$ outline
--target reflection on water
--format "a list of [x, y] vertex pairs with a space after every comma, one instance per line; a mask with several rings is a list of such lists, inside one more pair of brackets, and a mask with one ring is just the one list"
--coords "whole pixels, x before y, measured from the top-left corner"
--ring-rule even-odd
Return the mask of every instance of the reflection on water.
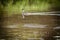
[[[55, 32], [56, 31], [53, 31], [58, 27], [55, 28], [53, 27], [55, 27], [57, 23], [57, 16], [38, 16], [40, 15], [36, 16], [25, 16], [24, 20], [21, 15], [19, 16], [15, 16], [9, 17], [5, 17], [4, 20], [3, 24], [2, 29], [0, 29], [2, 33], [0, 33], [0, 35], [3, 35], [1, 38], [8, 40], [53, 40], [53, 38], [50, 38], [54, 35], [56, 34], [54, 34]], [[52, 29], [54, 28], [54, 30]], [[33, 27], [33, 28], [32, 29], [32, 27]], [[59, 32], [59, 34], [60, 34], [60, 33]], [[4, 36], [4, 37], [3, 38], [3, 36]]]

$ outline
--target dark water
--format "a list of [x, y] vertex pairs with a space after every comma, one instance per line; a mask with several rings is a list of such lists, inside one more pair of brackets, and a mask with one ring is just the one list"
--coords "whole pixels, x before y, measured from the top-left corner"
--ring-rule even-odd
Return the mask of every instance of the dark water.
[[[55, 32], [55, 30], [53, 30], [53, 27], [59, 26], [60, 25], [60, 16], [40, 16], [39, 14], [38, 16], [35, 15], [35, 16], [25, 16], [25, 18], [23, 20], [22, 15], [14, 15], [9, 17], [3, 17], [1, 18], [3, 20], [1, 21], [1, 27], [0, 30], [1, 32], [0, 32], [0, 37], [1, 39], [6, 39], [6, 40], [29, 40], [27, 38], [29, 38], [29, 37], [33, 37], [34, 38], [34, 35], [33, 32], [38, 32], [38, 34], [35, 34], [36, 35], [36, 38], [40, 38], [40, 37], [43, 37], [45, 40], [56, 40], [52, 36], [57, 35], [57, 34], [54, 33]], [[43, 24], [43, 25], [48, 25], [47, 28], [44, 29], [36, 28], [35, 29], [34, 28], [25, 28], [25, 27], [23, 27], [24, 24]], [[49, 32], [45, 34], [44, 32]], [[34, 40], [39, 40], [39, 39], [34, 39]], [[26, 38], [22, 36], [26, 36]], [[43, 34], [40, 34], [40, 33], [43, 33]], [[28, 36], [30, 34], [31, 36]], [[29, 30], [30, 32], [28, 32]], [[43, 35], [43, 36], [40, 35]], [[15, 26], [13, 27], [13, 26]], [[25, 32], [24, 31], [25, 31]], [[44, 34], [44, 35], [43, 35]], [[33, 35], [33, 36], [32, 35]], [[30, 40], [31, 40], [31, 39]]]

